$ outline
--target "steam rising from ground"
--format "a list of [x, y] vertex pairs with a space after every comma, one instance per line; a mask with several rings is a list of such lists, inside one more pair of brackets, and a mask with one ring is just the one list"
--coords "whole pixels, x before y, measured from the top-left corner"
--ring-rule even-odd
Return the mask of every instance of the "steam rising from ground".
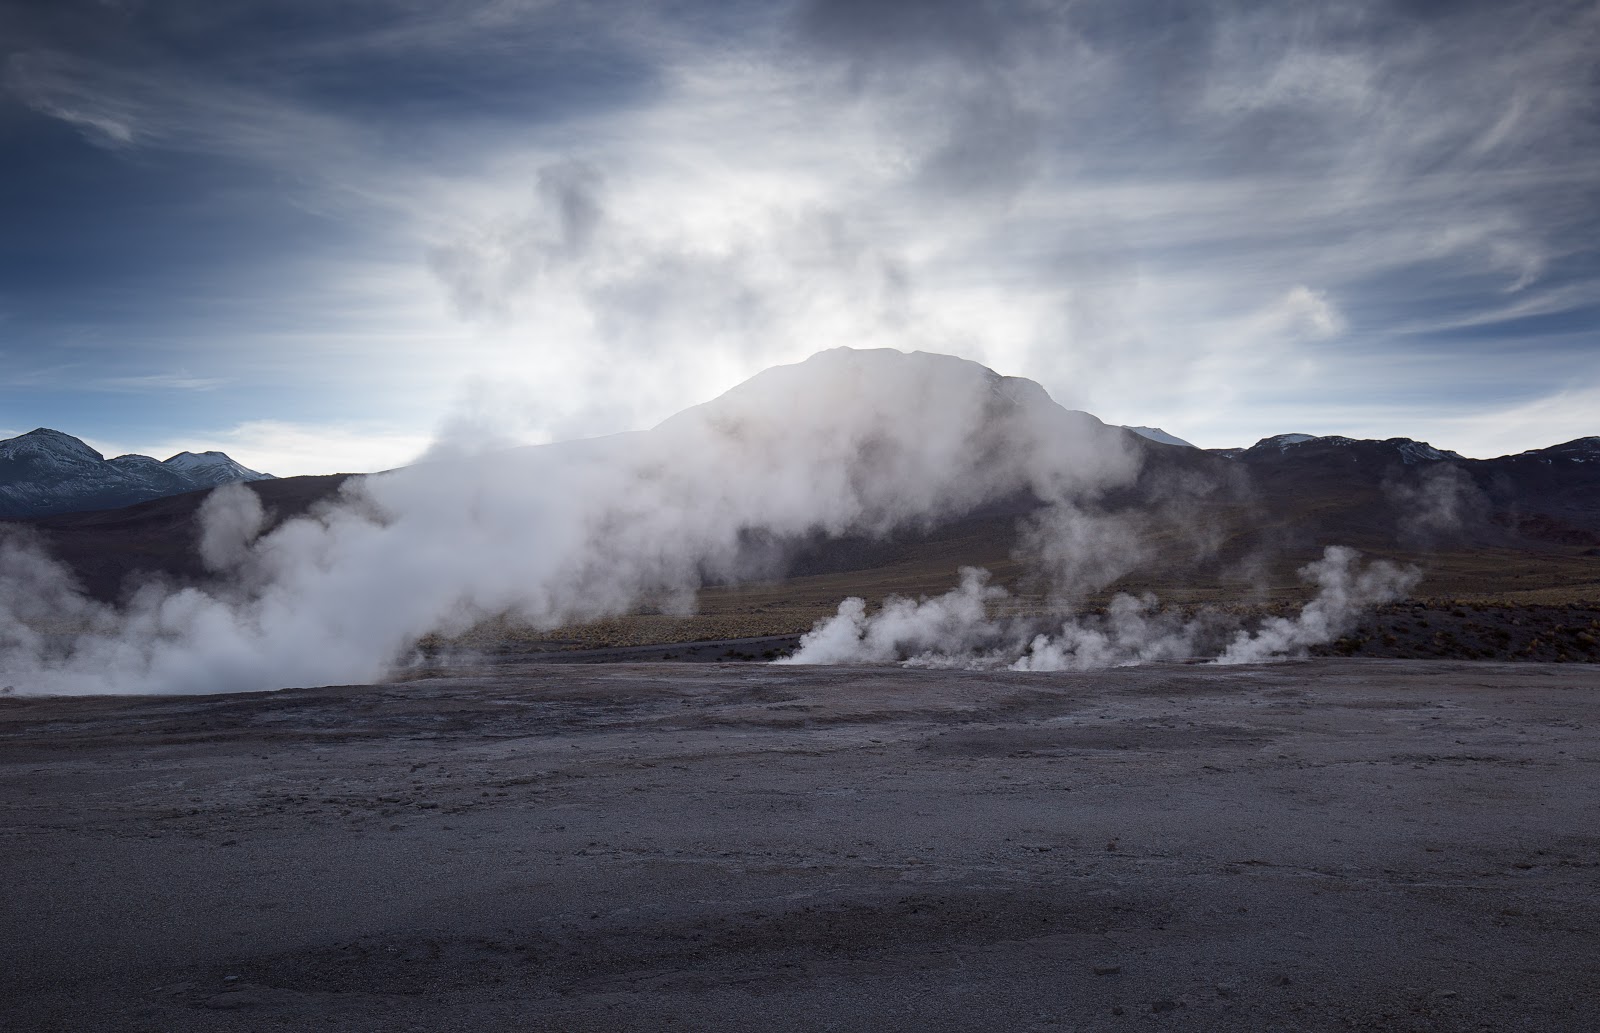
[[862, 598], [845, 599], [834, 617], [819, 622], [784, 663], [817, 664], [902, 660], [917, 666], [1003, 667], [1029, 671], [1081, 670], [1205, 656], [1223, 664], [1256, 662], [1274, 657], [1301, 654], [1310, 646], [1329, 642], [1351, 628], [1367, 608], [1402, 597], [1417, 583], [1418, 572], [1380, 560], [1363, 566], [1354, 550], [1330, 545], [1322, 558], [1300, 569], [1301, 577], [1319, 589], [1295, 618], [1271, 617], [1254, 630], [1241, 629], [1224, 614], [1208, 610], [1194, 617], [1160, 609], [1154, 595], [1116, 595], [1104, 614], [1071, 616], [1052, 631], [1036, 632], [1034, 620], [989, 616], [990, 605], [1005, 601], [1007, 592], [990, 584], [987, 571], [964, 568], [959, 587], [942, 596], [917, 600], [891, 598], [871, 617]]
[[1137, 475], [1140, 456], [1125, 434], [1055, 405], [1038, 385], [947, 356], [837, 350], [761, 374], [713, 402], [686, 411], [648, 432], [412, 467], [355, 482], [335, 504], [258, 536], [265, 519], [248, 488], [217, 493], [205, 505], [200, 547], [205, 565], [227, 575], [204, 587], [145, 586], [115, 610], [74, 592], [66, 570], [14, 536], [0, 550], [0, 683], [25, 692], [206, 692], [379, 680], [430, 631], [459, 631], [488, 616], [507, 613], [539, 629], [625, 611], [647, 598], [688, 601], [705, 579], [773, 572], [770, 543], [816, 535], [875, 534], [937, 522], [991, 500], [1026, 492], [1053, 505], [1085, 504]]
[[[840, 349], [761, 374], [713, 402], [686, 411], [648, 432], [437, 462], [350, 482], [336, 502], [270, 530], [257, 495], [244, 486], [219, 490], [201, 508], [200, 558], [217, 576], [206, 586], [143, 585], [115, 609], [76, 592], [68, 571], [15, 534], [0, 541], [0, 690], [59, 693], [239, 691], [380, 680], [403, 663], [425, 634], [460, 632], [488, 616], [508, 615], [538, 629], [627, 611], [646, 599], [688, 607], [704, 581], [781, 573], [781, 544], [822, 535], [876, 535], [934, 524], [989, 502], [1026, 497], [1041, 504], [1023, 538], [1058, 591], [1092, 592], [1125, 573], [1140, 555], [1125, 526], [1102, 511], [1106, 492], [1129, 486], [1140, 472], [1142, 446], [1130, 435], [1055, 405], [1038, 385], [947, 356]], [[985, 604], [1004, 594], [971, 571], [957, 590], [936, 600], [893, 602], [869, 619], [858, 599], [807, 638], [802, 660], [889, 659], [905, 653], [951, 657], [1005, 649], [1013, 662], [1041, 669], [1146, 659], [1191, 652], [1192, 628], [1172, 625], [1145, 600], [1119, 601], [1100, 623], [1078, 621], [1017, 648], [985, 616]], [[1359, 606], [1395, 591], [1403, 578], [1380, 567], [1357, 573], [1348, 555], [1334, 552], [1309, 571], [1324, 593], [1299, 619], [1233, 642], [1223, 657], [1241, 660], [1297, 649], [1336, 628]]]
[[264, 529], [266, 516], [259, 497], [242, 483], [234, 483], [219, 487], [210, 493], [202, 504], [198, 514], [201, 530], [198, 546], [204, 567], [212, 571], [222, 571], [236, 568], [248, 559], [250, 547]]

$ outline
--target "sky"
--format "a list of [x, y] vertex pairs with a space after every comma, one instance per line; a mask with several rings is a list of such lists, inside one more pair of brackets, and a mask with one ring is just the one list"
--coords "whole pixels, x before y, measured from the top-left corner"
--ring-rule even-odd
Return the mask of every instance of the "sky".
[[54, 0], [0, 2], [0, 437], [46, 425], [82, 437], [108, 455], [215, 449], [276, 475], [385, 469], [419, 456], [643, 429], [764, 369], [840, 345], [954, 353], [1041, 383], [1057, 401], [1118, 424], [1158, 426], [1203, 447], [1231, 447], [1283, 432], [1415, 438], [1484, 458], [1600, 433], [1600, 12], [1596, 3], [1093, 0], [572, 3], [559, 0]]

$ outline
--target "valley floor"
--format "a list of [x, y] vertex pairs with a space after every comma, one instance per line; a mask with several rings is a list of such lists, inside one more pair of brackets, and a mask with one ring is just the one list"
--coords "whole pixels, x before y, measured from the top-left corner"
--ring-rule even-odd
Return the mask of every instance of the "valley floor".
[[[716, 598], [706, 612], [682, 617], [634, 613], [545, 633], [491, 621], [456, 639], [432, 638], [423, 644], [423, 655], [445, 663], [490, 657], [516, 661], [540, 658], [555, 662], [770, 660], [793, 653], [803, 633], [836, 611], [836, 606], [780, 610], [763, 606], [740, 607]], [[1314, 655], [1400, 659], [1452, 659], [1600, 663], [1600, 603], [1585, 601], [1541, 603], [1443, 599], [1402, 601], [1375, 607], [1341, 637], [1313, 648]], [[1266, 604], [1211, 603], [1180, 605], [1175, 609], [1188, 619], [1209, 608], [1222, 613], [1229, 628], [1254, 631], [1272, 617], [1295, 618], [1304, 601]], [[1066, 618], [1041, 604], [1016, 613], [1032, 623], [1017, 641], [1026, 642], [1037, 632], [1055, 633]], [[1101, 604], [1084, 610], [1091, 621], [1106, 610]], [[1213, 645], [1215, 655], [1232, 635], [1231, 631]]]
[[1593, 665], [1322, 659], [1238, 668], [1162, 665], [1062, 675], [710, 664], [491, 665], [395, 684], [188, 698], [0, 699], [0, 1010], [6, 1030], [1122, 1030], [1592, 1030], [1600, 1027], [1600, 677]]

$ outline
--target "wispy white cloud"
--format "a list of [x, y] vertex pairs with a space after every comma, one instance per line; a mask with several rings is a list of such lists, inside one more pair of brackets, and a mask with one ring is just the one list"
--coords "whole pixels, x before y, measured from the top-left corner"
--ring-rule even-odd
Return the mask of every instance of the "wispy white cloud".
[[197, 377], [181, 371], [97, 378], [86, 386], [108, 391], [146, 392], [151, 391], [209, 391], [228, 383], [228, 379], [213, 377]]
[[13, 53], [6, 62], [6, 85], [13, 94], [37, 110], [81, 128], [94, 142], [117, 146], [163, 147], [253, 160], [302, 164], [308, 151], [323, 163], [345, 144], [343, 139], [354, 127], [274, 95], [177, 69], [133, 67], [97, 62], [54, 50]]

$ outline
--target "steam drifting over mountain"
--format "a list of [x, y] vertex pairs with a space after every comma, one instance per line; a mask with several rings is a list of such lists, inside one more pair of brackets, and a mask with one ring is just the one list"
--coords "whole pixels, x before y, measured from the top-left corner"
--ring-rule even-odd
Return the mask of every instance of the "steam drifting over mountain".
[[[775, 572], [786, 544], [816, 535], [875, 534], [927, 526], [1009, 497], [1038, 502], [1024, 541], [1059, 599], [1082, 598], [1139, 564], [1138, 528], [1104, 510], [1106, 497], [1139, 477], [1143, 447], [1132, 434], [1056, 405], [1038, 385], [944, 355], [838, 349], [762, 373], [712, 402], [686, 410], [650, 431], [408, 468], [348, 484], [336, 501], [261, 535], [266, 519], [254, 494], [242, 486], [217, 492], [205, 505], [200, 545], [206, 566], [227, 576], [210, 587], [146, 585], [118, 609], [90, 601], [72, 589], [66, 570], [14, 535], [0, 549], [0, 682], [23, 692], [207, 692], [380, 680], [429, 632], [462, 630], [486, 616], [506, 613], [541, 629], [627, 610], [648, 598], [687, 609], [702, 582]], [[965, 649], [985, 628], [983, 575], [974, 573], [945, 601], [887, 608], [856, 638], [871, 649], [836, 652], [829, 659], [890, 659], [901, 651], [903, 635], [880, 630], [898, 615], [921, 625], [925, 649]], [[1308, 642], [1312, 626], [1305, 622], [1238, 645], [1229, 656], [1263, 655]], [[1349, 570], [1352, 557], [1332, 554], [1314, 576], [1338, 586], [1371, 586]], [[1029, 648], [1033, 663], [1072, 649], [1060, 638]], [[818, 659], [821, 639], [850, 637], [824, 627], [809, 640], [802, 658]], [[1335, 626], [1340, 604], [1330, 604], [1320, 634]], [[1383, 595], [1367, 589], [1344, 594], [1357, 601]]]

